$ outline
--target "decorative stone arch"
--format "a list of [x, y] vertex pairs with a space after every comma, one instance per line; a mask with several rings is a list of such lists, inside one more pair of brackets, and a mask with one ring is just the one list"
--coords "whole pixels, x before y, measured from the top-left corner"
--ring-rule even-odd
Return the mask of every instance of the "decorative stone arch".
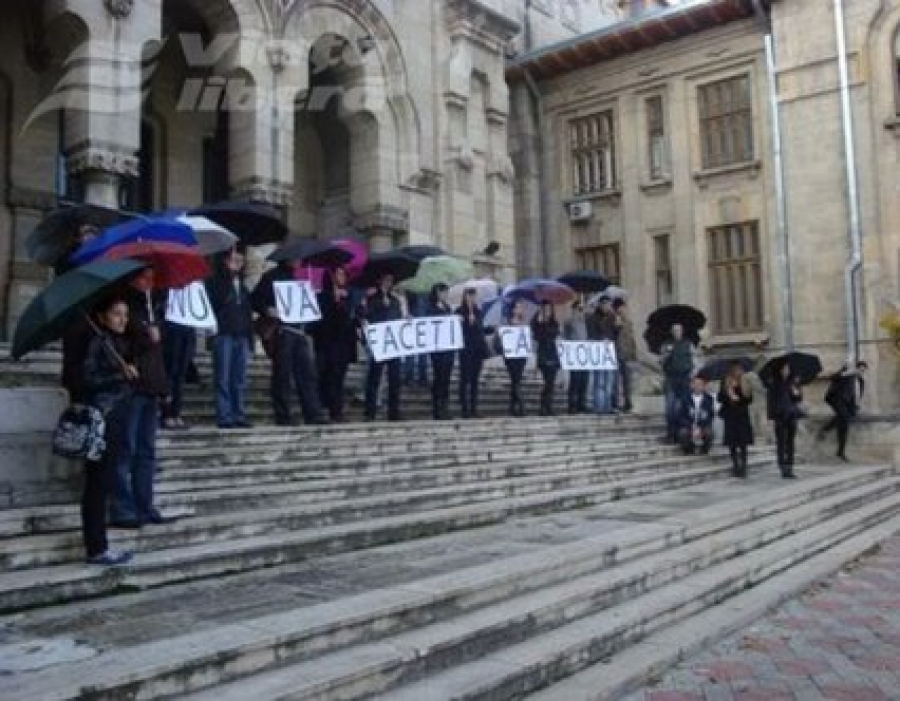
[[895, 116], [900, 116], [900, 6], [895, 6], [887, 10], [883, 9], [877, 13], [870, 25], [866, 43], [871, 53], [870, 58], [872, 67], [874, 99], [877, 107], [883, 109], [891, 102], [893, 108], [891, 113]]

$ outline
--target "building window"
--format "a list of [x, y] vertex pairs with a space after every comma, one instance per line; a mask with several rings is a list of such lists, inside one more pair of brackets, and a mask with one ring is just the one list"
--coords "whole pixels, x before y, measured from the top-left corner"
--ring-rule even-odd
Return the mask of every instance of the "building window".
[[899, 26], [894, 37], [893, 56], [895, 83], [896, 109], [896, 113], [900, 116], [900, 28]]
[[649, 98], [645, 101], [648, 149], [649, 176], [652, 181], [664, 179], [668, 174], [668, 165], [663, 98], [658, 95]]
[[705, 169], [714, 168], [751, 161], [753, 157], [753, 138], [751, 84], [749, 75], [745, 75], [701, 86], [699, 90], [699, 104], [702, 162]]
[[673, 276], [671, 260], [670, 235], [654, 236], [655, 279], [656, 283], [656, 298], [657, 306], [664, 306], [674, 303], [674, 293]]
[[761, 261], [758, 226], [757, 222], [708, 229], [710, 296], [710, 306], [714, 333], [729, 334], [759, 331], [763, 329], [763, 305]]
[[591, 116], [570, 121], [570, 138], [572, 152], [574, 195], [581, 195], [599, 192], [613, 188], [615, 184], [615, 165], [613, 119], [612, 111], [608, 110]]
[[620, 259], [619, 244], [608, 244], [588, 248], [584, 248], [576, 250], [577, 264], [580, 269], [598, 272], [606, 276], [613, 285], [621, 285]]

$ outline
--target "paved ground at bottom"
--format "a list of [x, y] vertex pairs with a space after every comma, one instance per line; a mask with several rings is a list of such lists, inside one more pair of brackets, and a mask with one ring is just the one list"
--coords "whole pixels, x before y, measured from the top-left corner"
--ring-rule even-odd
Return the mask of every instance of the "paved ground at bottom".
[[622, 701], [900, 701], [900, 534], [835, 575], [705, 652], [676, 666], [658, 681]]

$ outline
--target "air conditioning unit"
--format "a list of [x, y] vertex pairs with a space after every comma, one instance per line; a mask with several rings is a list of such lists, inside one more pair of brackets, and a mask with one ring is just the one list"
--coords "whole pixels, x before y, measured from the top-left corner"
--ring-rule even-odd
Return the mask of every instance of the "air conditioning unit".
[[574, 202], [569, 204], [568, 210], [570, 221], [574, 223], [589, 221], [593, 215], [593, 210], [592, 203], [588, 201], [582, 202]]

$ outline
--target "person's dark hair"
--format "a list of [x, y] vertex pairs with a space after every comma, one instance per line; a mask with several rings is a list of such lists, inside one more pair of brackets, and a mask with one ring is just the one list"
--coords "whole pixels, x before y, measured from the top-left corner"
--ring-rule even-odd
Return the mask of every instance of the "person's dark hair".
[[614, 310], [618, 310], [625, 306], [626, 304], [625, 300], [621, 298], [615, 298], [612, 303], [612, 307]]
[[107, 313], [115, 306], [118, 304], [123, 304], [128, 307], [128, 300], [121, 294], [112, 294], [103, 298], [97, 302], [93, 309], [93, 315], [98, 316]]
[[433, 306], [437, 304], [440, 294], [445, 292], [449, 290], [449, 288], [446, 284], [442, 283], [437, 283], [432, 287], [430, 295], [430, 302]]

